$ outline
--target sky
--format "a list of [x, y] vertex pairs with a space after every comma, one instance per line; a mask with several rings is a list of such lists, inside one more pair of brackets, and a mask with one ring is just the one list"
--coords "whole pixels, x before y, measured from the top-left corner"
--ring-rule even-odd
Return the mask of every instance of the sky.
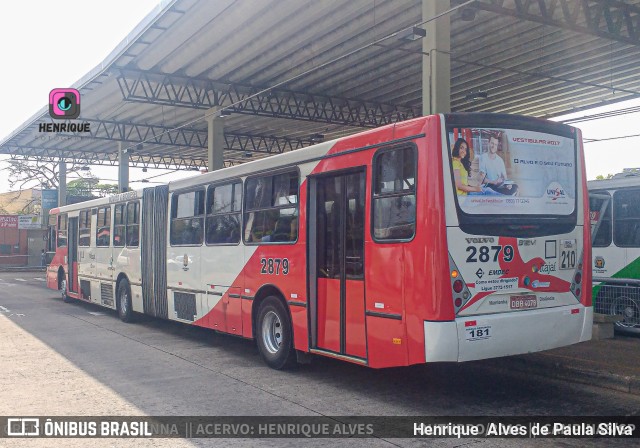
[[[0, 78], [2, 82], [4, 107], [0, 111], [0, 142], [47, 104], [49, 91], [57, 87], [69, 87], [102, 62], [107, 56], [157, 4], [159, 0], [121, 0], [99, 1], [92, 0], [28, 1], [13, 1], [4, 3], [0, 17]], [[592, 180], [598, 175], [616, 174], [626, 168], [640, 168], [640, 112], [616, 117], [572, 124], [584, 131], [587, 178]], [[139, 189], [143, 185], [135, 181], [153, 177], [152, 182], [162, 182], [195, 175], [191, 172], [148, 169], [148, 173], [142, 173], [140, 169], [130, 168], [131, 187]], [[92, 166], [92, 172], [104, 183], [117, 183], [117, 167]], [[570, 115], [574, 117], [640, 105], [640, 99]], [[11, 190], [6, 176], [2, 171], [8, 165], [0, 161], [0, 193]], [[61, 36], [60, 29], [68, 28]], [[75, 175], [70, 175], [67, 180], [72, 180]], [[621, 137], [636, 135], [630, 138]]]
[[[0, 142], [48, 104], [49, 91], [54, 88], [70, 87], [106, 59], [110, 53], [158, 4], [160, 0], [61, 0], [57, 1], [11, 0], [3, 3], [0, 15], [0, 79], [2, 83], [4, 104], [12, 104], [11, 108], [0, 108]], [[131, 188], [140, 188], [144, 184], [133, 182], [156, 176], [151, 181], [165, 182], [172, 179], [193, 176], [194, 172], [179, 172], [151, 169], [145, 174], [140, 169], [130, 168]], [[117, 167], [96, 166], [91, 166], [91, 173], [100, 178], [102, 183], [117, 183]], [[5, 169], [8, 164], [0, 162], [0, 193], [10, 191]], [[67, 182], [78, 177], [74, 174], [69, 174]], [[68, 28], [61, 37], [60, 32], [63, 26]]]

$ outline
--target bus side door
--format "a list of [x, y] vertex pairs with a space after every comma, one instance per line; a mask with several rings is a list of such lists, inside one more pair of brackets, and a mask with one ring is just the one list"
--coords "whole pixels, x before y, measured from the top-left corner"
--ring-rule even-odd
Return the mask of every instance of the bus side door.
[[96, 238], [95, 251], [95, 275], [97, 279], [97, 289], [92, 287], [92, 302], [97, 302], [110, 307], [114, 307], [113, 280], [113, 269], [112, 232], [112, 207], [109, 205], [98, 207], [97, 212], [97, 221], [95, 237]]
[[169, 246], [167, 250], [167, 286], [169, 290], [168, 297], [168, 318], [182, 321], [193, 322], [202, 316], [201, 300], [204, 293], [202, 289], [202, 247], [204, 236], [204, 200], [205, 192], [204, 188], [182, 192], [174, 192], [171, 197], [169, 240]]
[[311, 266], [309, 273], [311, 292], [310, 300], [312, 329], [312, 348], [363, 359], [367, 359], [367, 347], [365, 323], [364, 266], [365, 181], [365, 170], [357, 170], [344, 173], [325, 174], [312, 179], [310, 184], [312, 201], [310, 205], [313, 209], [309, 216], [311, 250], [310, 248]]

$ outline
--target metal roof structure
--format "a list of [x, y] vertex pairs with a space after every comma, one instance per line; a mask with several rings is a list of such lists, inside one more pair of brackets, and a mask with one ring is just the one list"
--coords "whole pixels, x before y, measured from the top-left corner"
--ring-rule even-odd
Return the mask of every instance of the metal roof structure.
[[[74, 85], [82, 95], [80, 122], [92, 123], [90, 134], [58, 134], [56, 138], [43, 138], [38, 125], [52, 122], [45, 107], [0, 143], [0, 152], [16, 158], [55, 160], [62, 158], [88, 164], [118, 164], [117, 141], [131, 148], [130, 165], [169, 168], [207, 167], [207, 125], [204, 112], [223, 110], [231, 115], [225, 118], [225, 165], [240, 163], [421, 115], [422, 111], [422, 61], [425, 56], [420, 39], [407, 38], [403, 32], [418, 24], [424, 29], [421, 0], [350, 0], [340, 1], [282, 0], [176, 0], [160, 3], [101, 64]], [[455, 112], [499, 112], [548, 117], [640, 97], [640, 0], [451, 0], [451, 38], [451, 109]]]

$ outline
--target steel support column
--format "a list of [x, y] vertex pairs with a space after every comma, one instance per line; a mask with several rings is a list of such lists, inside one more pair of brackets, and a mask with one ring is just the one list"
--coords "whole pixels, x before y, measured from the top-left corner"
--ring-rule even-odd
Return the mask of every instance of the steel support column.
[[66, 205], [66, 161], [63, 159], [59, 159], [59, 170], [58, 177], [59, 181], [58, 194], [58, 207]]
[[[451, 111], [450, 99], [450, 15], [446, 14], [436, 20], [425, 24], [427, 33], [422, 43], [424, 53], [429, 53], [423, 57], [422, 75], [423, 109], [423, 115], [438, 113], [447, 113]], [[422, 14], [423, 20], [427, 20], [450, 8], [450, 0], [422, 0]]]
[[125, 146], [122, 142], [118, 142], [118, 191], [123, 192], [128, 191], [129, 185], [129, 153]]
[[225, 147], [224, 124], [224, 118], [209, 111], [205, 114], [208, 125], [208, 138], [207, 142], [208, 146], [208, 170], [209, 172], [224, 168], [224, 151]]

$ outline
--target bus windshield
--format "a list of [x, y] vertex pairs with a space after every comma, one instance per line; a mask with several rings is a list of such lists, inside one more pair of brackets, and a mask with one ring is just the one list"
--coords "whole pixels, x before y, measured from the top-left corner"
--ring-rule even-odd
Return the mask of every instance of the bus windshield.
[[[553, 133], [538, 129], [527, 129], [504, 126], [474, 126], [466, 124], [461, 126], [448, 126], [447, 131], [448, 150], [460, 226], [467, 227], [473, 226], [471, 233], [496, 234], [495, 223], [507, 229], [506, 234], [529, 236], [544, 233], [540, 226], [561, 223], [564, 230], [575, 224], [576, 208], [577, 166], [576, 138], [564, 129], [559, 133]], [[523, 233], [514, 229], [537, 229]]]

